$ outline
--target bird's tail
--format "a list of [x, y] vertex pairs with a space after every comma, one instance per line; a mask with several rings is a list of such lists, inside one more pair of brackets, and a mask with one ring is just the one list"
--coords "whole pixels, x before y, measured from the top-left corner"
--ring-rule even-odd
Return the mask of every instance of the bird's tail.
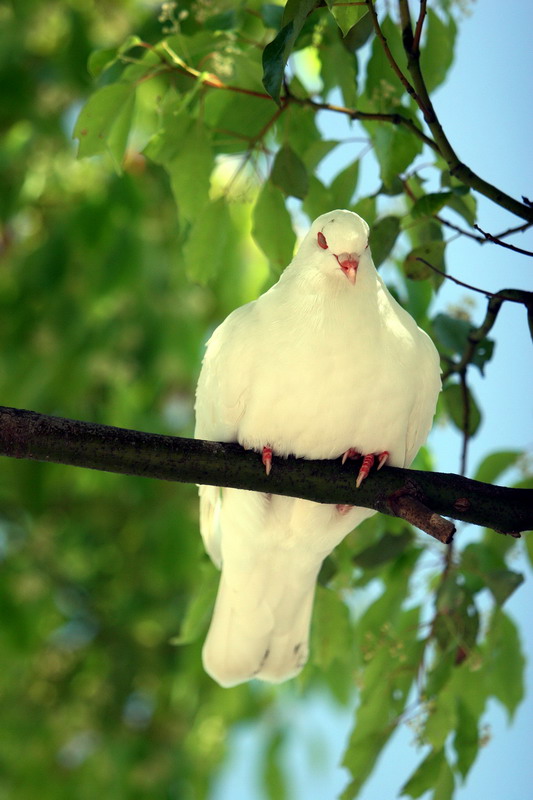
[[230, 687], [254, 678], [277, 683], [291, 678], [299, 673], [307, 661], [309, 632], [317, 570], [302, 576], [287, 569], [283, 574], [254, 569], [251, 574], [238, 576], [222, 574], [211, 625], [203, 649], [203, 662], [205, 670], [223, 687]]

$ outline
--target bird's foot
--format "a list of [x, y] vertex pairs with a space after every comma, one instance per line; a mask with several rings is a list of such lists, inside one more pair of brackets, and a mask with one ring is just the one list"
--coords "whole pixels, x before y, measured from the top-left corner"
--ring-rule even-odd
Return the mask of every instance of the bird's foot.
[[337, 504], [336, 507], [337, 512], [342, 516], [346, 515], [354, 506], [347, 504]]
[[270, 474], [272, 465], [272, 458], [273, 452], [271, 447], [267, 445], [263, 447], [262, 452], [262, 462], [265, 467], [267, 477]]
[[356, 487], [359, 488], [363, 482], [368, 476], [372, 467], [377, 459], [377, 470], [380, 470], [387, 461], [389, 456], [389, 451], [383, 451], [376, 454], [369, 454], [365, 455], [356, 480]]

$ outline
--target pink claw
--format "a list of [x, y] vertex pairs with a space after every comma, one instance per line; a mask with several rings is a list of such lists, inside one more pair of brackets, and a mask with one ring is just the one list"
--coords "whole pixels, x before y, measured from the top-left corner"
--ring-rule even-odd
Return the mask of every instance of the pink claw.
[[262, 463], [264, 464], [267, 477], [270, 474], [272, 465], [272, 458], [273, 452], [271, 446], [264, 446], [262, 450]]
[[375, 454], [368, 454], [364, 456], [363, 461], [356, 480], [356, 487], [359, 488], [364, 480], [367, 478], [376, 458], [378, 459], [378, 463], [377, 470], [381, 469], [386, 462], [389, 456], [389, 451], [382, 451], [381, 453]]
[[390, 455], [388, 451], [384, 451], [378, 454], [377, 453], [378, 463], [377, 470], [380, 470], [384, 465], [387, 461]]
[[342, 465], [346, 462], [348, 458], [352, 459], [356, 459], [360, 457], [361, 453], [354, 448], [350, 448], [343, 454], [342, 459]]

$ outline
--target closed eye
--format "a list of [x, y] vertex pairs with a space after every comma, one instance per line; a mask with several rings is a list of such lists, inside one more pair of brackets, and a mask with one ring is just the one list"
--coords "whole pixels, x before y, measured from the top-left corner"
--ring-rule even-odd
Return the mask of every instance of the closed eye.
[[328, 249], [328, 246], [327, 241], [323, 233], [322, 232], [318, 232], [317, 237], [317, 241], [319, 246], [323, 249]]

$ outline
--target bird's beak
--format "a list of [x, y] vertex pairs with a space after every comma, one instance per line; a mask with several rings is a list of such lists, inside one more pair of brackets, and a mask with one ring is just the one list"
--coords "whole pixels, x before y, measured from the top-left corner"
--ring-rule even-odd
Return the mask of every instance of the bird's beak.
[[359, 264], [359, 259], [354, 253], [342, 253], [336, 256], [336, 257], [339, 264], [344, 273], [352, 285], [355, 285], [357, 271]]

